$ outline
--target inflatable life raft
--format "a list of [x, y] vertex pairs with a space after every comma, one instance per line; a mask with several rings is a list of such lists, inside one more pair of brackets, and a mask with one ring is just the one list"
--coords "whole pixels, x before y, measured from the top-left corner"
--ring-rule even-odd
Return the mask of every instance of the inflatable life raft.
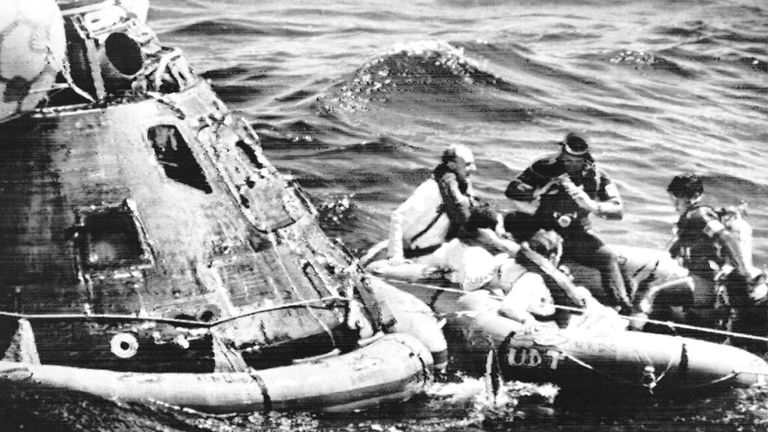
[[[621, 245], [611, 245], [624, 275], [629, 280], [634, 291], [628, 293], [633, 304], [654, 321], [671, 322], [676, 324], [675, 328], [690, 337], [706, 337], [702, 332], [684, 330], [690, 325], [707, 327], [712, 329], [722, 328], [729, 317], [729, 309], [734, 302], [729, 298], [726, 287], [691, 273], [665, 251], [644, 247]], [[746, 312], [757, 316], [747, 319], [752, 325], [738, 331], [760, 337], [768, 331], [766, 317], [768, 313], [768, 284], [761, 282], [750, 288], [749, 296], [751, 303]], [[572, 261], [564, 260], [560, 265], [570, 273], [575, 285], [586, 287], [594, 298], [603, 303], [607, 303], [606, 294], [602, 287], [601, 276], [597, 270]], [[383, 275], [397, 280], [424, 281], [431, 283], [445, 284], [444, 275], [440, 270], [433, 275], [423, 274], [427, 269], [415, 264], [396, 267], [386, 266]], [[363, 266], [377, 261], [383, 262], [386, 240], [371, 248], [361, 259]], [[653, 324], [646, 329], [656, 332], [669, 332], [669, 326]], [[694, 320], [689, 320], [685, 314], [679, 311], [684, 308], [695, 308]], [[753, 275], [764, 273], [761, 269], [750, 265]], [[725, 333], [715, 336], [711, 340], [725, 341]], [[749, 339], [740, 338], [741, 343]]]
[[[93, 0], [46, 0], [51, 38], [6, 37], [0, 52], [0, 65], [29, 65], [30, 74], [13, 85], [37, 95], [0, 108], [0, 210], [0, 389], [80, 391], [122, 401], [155, 401], [212, 412], [282, 409], [343, 410], [367, 406], [383, 400], [406, 400], [430, 382], [434, 354], [444, 360], [446, 344], [434, 318], [412, 315], [417, 302], [403, 292], [391, 297], [386, 286], [369, 283], [353, 258], [321, 231], [314, 206], [296, 183], [282, 176], [263, 154], [257, 134], [244, 118], [229, 110], [201, 77], [194, 72], [178, 48], [164, 46], [144, 21], [146, 9], [141, 1]], [[14, 0], [7, 19], [22, 19], [27, 7]], [[30, 26], [2, 21], [0, 37]], [[35, 50], [32, 63], [26, 62], [30, 48]]]
[[592, 316], [587, 312], [573, 317], [571, 325], [563, 329], [552, 323], [530, 334], [520, 323], [497, 314], [502, 299], [485, 290], [465, 292], [445, 284], [396, 280], [391, 276], [408, 272], [373, 262], [367, 267], [369, 271], [425, 302], [441, 317], [448, 321], [444, 328], [452, 364], [459, 369], [474, 373], [487, 373], [492, 370], [498, 371], [504, 379], [510, 379], [556, 383], [566, 390], [593, 390], [601, 392], [675, 394], [757, 385], [763, 384], [768, 373], [768, 364], [759, 357], [736, 347], [676, 336], [628, 331], [615, 321], [625, 321], [612, 311], [603, 310]]

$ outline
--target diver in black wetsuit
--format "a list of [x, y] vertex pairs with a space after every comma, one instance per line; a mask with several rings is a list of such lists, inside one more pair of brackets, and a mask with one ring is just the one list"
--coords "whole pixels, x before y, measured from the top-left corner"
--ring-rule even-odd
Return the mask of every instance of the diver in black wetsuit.
[[594, 214], [603, 218], [617, 220], [623, 218], [623, 203], [617, 188], [606, 174], [596, 168], [594, 159], [590, 153], [587, 141], [571, 132], [561, 144], [561, 152], [537, 160], [509, 183], [504, 195], [513, 200], [529, 202], [539, 198], [539, 206], [533, 215], [518, 212], [507, 215], [505, 219], [505, 228], [514, 235], [517, 241], [522, 241], [541, 228], [554, 230], [564, 238], [563, 257], [599, 270], [608, 305], [620, 308], [622, 313], [631, 313], [633, 309], [620, 268], [615, 255], [597, 236], [592, 229], [589, 215]]
[[[724, 279], [730, 304], [733, 309], [731, 331], [763, 335], [766, 331], [766, 324], [765, 298], [755, 300], [752, 292], [764, 276], [763, 272], [753, 277], [746, 262], [737, 237], [729, 231], [714, 208], [701, 204], [704, 191], [702, 178], [694, 174], [686, 173], [674, 177], [667, 188], [674, 206], [680, 217], [675, 226], [676, 238], [669, 250], [670, 254], [678, 259], [696, 278], [696, 283], [708, 286], [696, 286], [696, 291], [708, 293], [697, 297], [704, 300], [694, 302], [686, 312], [686, 320], [692, 324], [710, 325], [705, 314], [707, 309], [712, 309], [715, 305], [702, 302], [709, 299], [713, 303], [716, 295], [715, 279], [724, 265], [729, 264], [734, 268]], [[736, 340], [734, 344], [756, 351], [766, 351], [765, 343], [752, 341]]]

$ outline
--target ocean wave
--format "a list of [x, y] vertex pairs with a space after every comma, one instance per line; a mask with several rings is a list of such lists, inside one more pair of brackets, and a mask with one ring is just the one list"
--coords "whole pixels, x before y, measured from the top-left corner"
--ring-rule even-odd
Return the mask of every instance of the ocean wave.
[[267, 34], [263, 29], [247, 21], [237, 21], [230, 19], [205, 19], [207, 20], [198, 21], [180, 26], [168, 31], [167, 34], [174, 35], [216, 36], [228, 34], [262, 35]]
[[219, 96], [228, 102], [233, 103], [238, 103], [249, 102], [261, 96], [264, 89], [259, 83], [268, 78], [275, 67], [265, 67], [255, 70], [247, 65], [242, 64], [238, 64], [230, 67], [210, 69], [201, 73], [202, 77], [212, 81], [212, 86]]
[[668, 73], [688, 79], [693, 79], [697, 76], [696, 72], [685, 68], [677, 63], [662, 56], [649, 51], [628, 49], [622, 50], [614, 54], [609, 60], [610, 63], [618, 65], [627, 66], [637, 70], [647, 71], [648, 70]]
[[346, 112], [357, 112], [376, 111], [388, 106], [395, 110], [405, 107], [423, 113], [422, 120], [433, 115], [442, 116], [449, 115], [463, 118], [481, 116], [488, 121], [524, 121], [530, 119], [535, 107], [523, 101], [529, 98], [528, 88], [514, 84], [487, 69], [487, 64], [473, 59], [465, 53], [464, 47], [457, 47], [442, 41], [410, 42], [399, 46], [361, 66], [353, 75], [339, 84], [336, 90], [337, 96], [330, 101], [339, 109]]
[[169, 30], [164, 33], [173, 36], [221, 36], [225, 35], [242, 36], [265, 36], [288, 37], [303, 37], [321, 34], [321, 31], [317, 29], [308, 29], [308, 27], [284, 22], [276, 22], [272, 23], [261, 21], [256, 21], [249, 19], [221, 18], [217, 19], [206, 19], [187, 24], [181, 25]]
[[705, 22], [701, 20], [690, 20], [676, 25], [672, 25], [658, 26], [653, 29], [653, 33], [658, 34], [673, 36], [677, 38], [685, 38], [694, 39], [706, 36], [707, 34], [712, 33], [713, 28], [711, 27]]
[[417, 86], [420, 91], [440, 93], [465, 91], [476, 83], [505, 86], [506, 82], [481, 69], [480, 64], [466, 56], [462, 48], [457, 48], [445, 42], [431, 41], [410, 43], [403, 46], [396, 47], [390, 52], [366, 64], [359, 69], [354, 80], [345, 88], [355, 93], [365, 93], [393, 91], [397, 88]]

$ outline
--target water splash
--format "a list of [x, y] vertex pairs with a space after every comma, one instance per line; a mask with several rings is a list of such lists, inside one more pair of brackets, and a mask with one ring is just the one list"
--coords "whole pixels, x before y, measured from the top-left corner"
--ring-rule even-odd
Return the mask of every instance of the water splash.
[[434, 384], [427, 392], [429, 399], [427, 406], [431, 409], [459, 413], [463, 416], [455, 421], [455, 426], [477, 426], [486, 429], [507, 429], [511, 423], [525, 420], [529, 418], [539, 418], [543, 415], [553, 417], [555, 412], [552, 406], [560, 388], [551, 384], [537, 384], [514, 381], [503, 382], [497, 392], [493, 392], [488, 377], [480, 378], [469, 377], [458, 374], [452, 382]]

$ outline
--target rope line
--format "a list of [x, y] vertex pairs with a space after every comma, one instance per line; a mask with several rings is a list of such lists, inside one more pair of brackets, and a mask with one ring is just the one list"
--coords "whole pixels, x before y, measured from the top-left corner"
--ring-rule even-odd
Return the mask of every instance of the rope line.
[[[668, 321], [657, 320], [645, 317], [638, 317], [618, 315], [620, 318], [631, 321], [636, 321], [667, 326], [673, 329], [681, 329], [714, 334], [738, 338], [749, 339], [765, 342], [768, 342], [768, 338], [742, 333], [696, 326]], [[470, 292], [459, 289], [435, 286], [422, 283], [405, 281], [377, 276], [386, 281], [394, 281], [404, 283], [422, 288], [441, 291], [463, 294]], [[559, 305], [553, 305], [559, 309], [569, 311], [578, 314], [585, 314], [585, 309]], [[489, 293], [489, 297], [498, 300], [503, 300], [503, 297]]]
[[296, 308], [307, 308], [316, 303], [322, 303], [328, 301], [340, 301], [349, 302], [355, 300], [349, 298], [338, 296], [328, 296], [315, 299], [304, 300], [295, 302], [265, 307], [241, 314], [224, 318], [211, 322], [202, 322], [190, 320], [158, 317], [145, 317], [133, 315], [107, 314], [31, 314], [15, 313], [0, 311], [0, 317], [17, 319], [38, 320], [116, 320], [126, 320], [146, 322], [152, 322], [189, 327], [213, 328], [219, 325], [246, 317], [283, 309]]

